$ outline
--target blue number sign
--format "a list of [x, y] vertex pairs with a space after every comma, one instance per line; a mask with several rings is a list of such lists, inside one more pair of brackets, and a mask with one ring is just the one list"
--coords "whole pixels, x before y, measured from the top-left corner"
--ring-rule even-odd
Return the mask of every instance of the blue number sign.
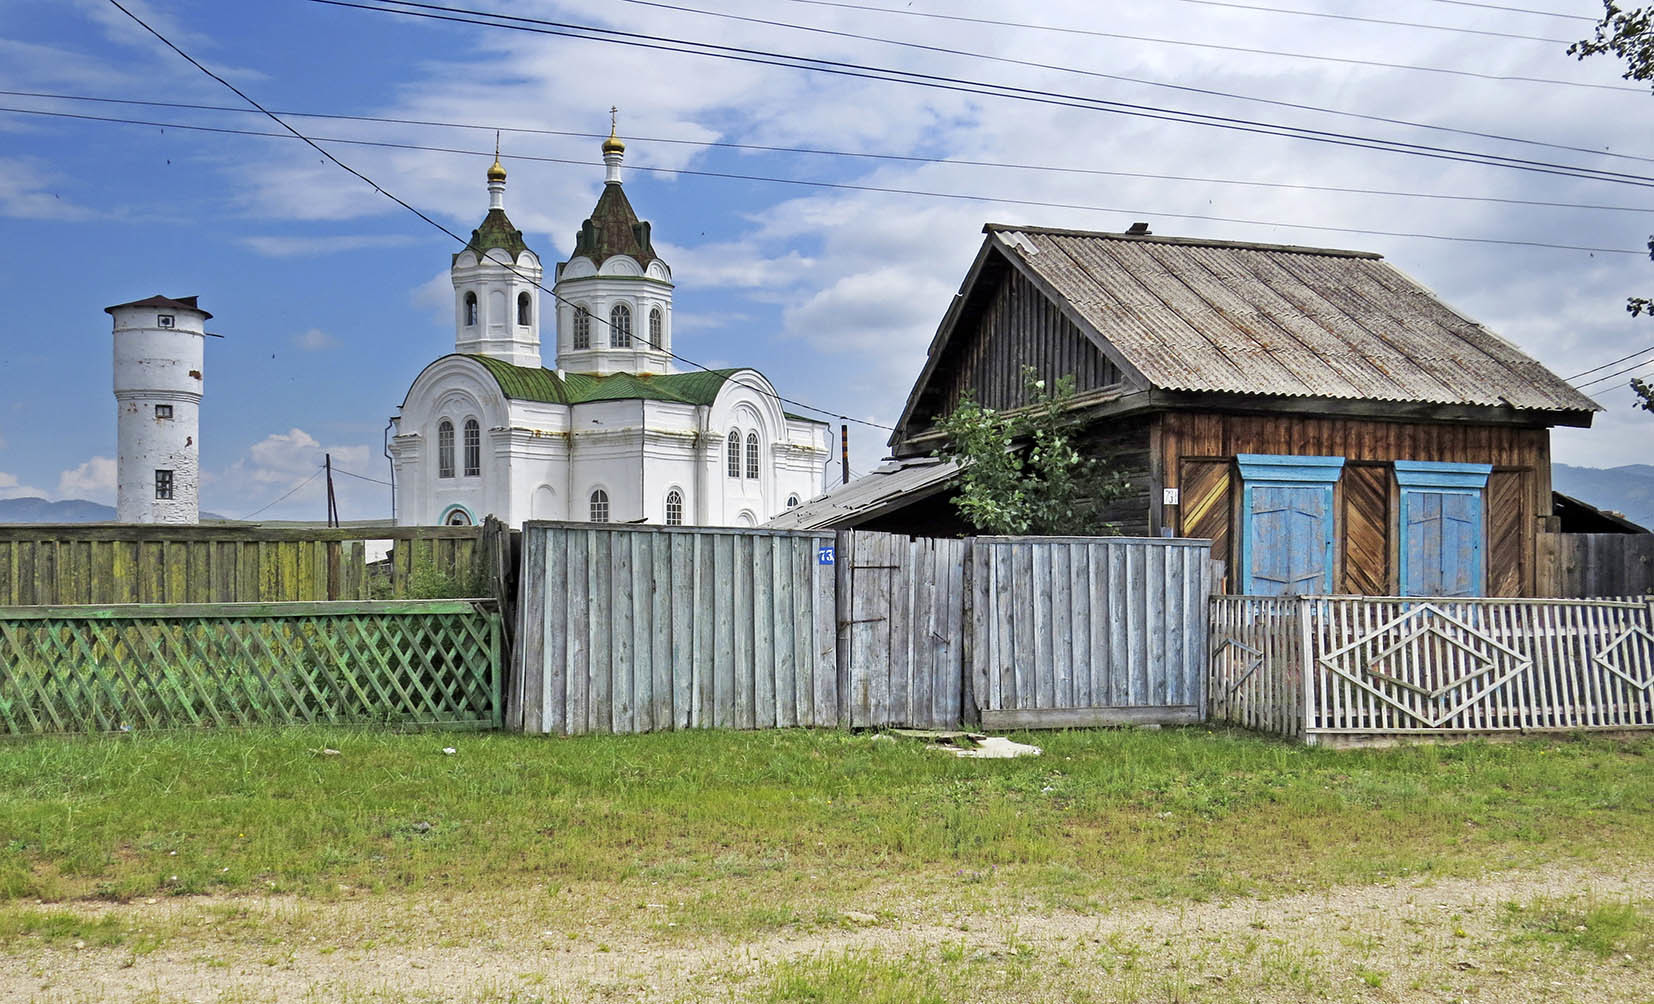
[[821, 546], [818, 551], [818, 564], [823, 565], [833, 565], [835, 562], [835, 546]]

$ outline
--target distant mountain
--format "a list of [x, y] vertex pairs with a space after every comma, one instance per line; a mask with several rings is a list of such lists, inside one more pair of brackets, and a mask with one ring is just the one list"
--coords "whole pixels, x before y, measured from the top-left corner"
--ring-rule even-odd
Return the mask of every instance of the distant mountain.
[[38, 497], [25, 497], [0, 500], [0, 523], [74, 523], [115, 521], [117, 511], [111, 506], [84, 500], [49, 501]]
[[[116, 518], [115, 507], [86, 500], [70, 500], [50, 501], [36, 496], [0, 500], [0, 524], [31, 523], [65, 524], [70, 523], [113, 522]], [[208, 520], [220, 520], [225, 518], [212, 513], [202, 512], [199, 517]]]
[[1553, 489], [1589, 503], [1598, 508], [1621, 513], [1628, 519], [1642, 526], [1654, 529], [1654, 465], [1638, 464], [1605, 469], [1578, 467], [1553, 463]]

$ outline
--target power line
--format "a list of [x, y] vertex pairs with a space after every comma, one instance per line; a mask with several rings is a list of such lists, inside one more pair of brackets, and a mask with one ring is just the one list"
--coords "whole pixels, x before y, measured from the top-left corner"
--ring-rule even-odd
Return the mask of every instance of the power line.
[[1502, 82], [1523, 82], [1642, 93], [1642, 88], [1516, 75], [1494, 74], [1438, 67], [1403, 64], [1303, 53], [1125, 34], [1063, 26], [1055, 26], [885, 7], [834, 0], [786, 0], [786, 2], [816, 6], [867, 11], [893, 15], [1025, 29], [1067, 34], [1253, 54], [1390, 69], [1453, 75]]
[[1281, 137], [1355, 148], [1648, 187], [1654, 178], [1596, 169], [1293, 126], [1041, 90], [748, 48], [701, 42], [404, 0], [380, 0], [400, 7], [375, 6], [349, 0], [309, 0], [314, 3], [422, 19], [499, 28], [778, 67], [1055, 106], [1076, 108], [1253, 134]]
[[1488, 30], [1322, 12], [1249, 5], [1219, 0], [1176, 0], [1180, 2], [1204, 6], [1255, 12], [1335, 20], [1477, 35], [1490, 37], [1568, 45], [1572, 40], [1518, 34]]
[[1654, 346], [1648, 346], [1616, 359], [1574, 375], [1567, 378], [1567, 382], [1571, 383], [1579, 378], [1601, 370], [1613, 365], [1624, 362], [1634, 357], [1650, 351], [1654, 351]]
[[[761, 152], [1015, 170], [1103, 177], [1118, 177], [1346, 194], [1353, 194], [1629, 213], [1654, 213], [1654, 206], [1612, 205], [1391, 190], [1122, 171], [1052, 165], [815, 148], [778, 146], [669, 137], [631, 136], [632, 141]], [[278, 110], [275, 114], [296, 117], [467, 130], [590, 139], [604, 139], [605, 133], [362, 115]], [[258, 115], [257, 110], [230, 106], [0, 89], [0, 95]], [[207, 130], [200, 126], [111, 117], [84, 116], [91, 120], [182, 129]], [[81, 117], [47, 110], [0, 107], [0, 111], [55, 117]], [[223, 130], [232, 134], [274, 136], [279, 134], [247, 130]], [[407, 144], [407, 148], [446, 152], [444, 148]], [[330, 138], [326, 142], [360, 143], [365, 141]], [[1654, 158], [1628, 158], [1654, 162]]]
[[1585, 389], [1621, 376], [1649, 365], [1650, 360], [1643, 360], [1631, 365], [1585, 382], [1576, 386], [1576, 390], [1584, 391]]
[[370, 477], [358, 474], [345, 470], [334, 464], [332, 469], [334, 474], [340, 474], [360, 480], [390, 487], [394, 487], [390, 481]]
[[[446, 234], [462, 246], [468, 246], [468, 241], [342, 161], [271, 112], [231, 83], [204, 66], [116, 0], [107, 1], [199, 70], [228, 89], [273, 120], [286, 131], [320, 153], [325, 158], [415, 215], [428, 224]], [[772, 391], [760, 391], [782, 402], [825, 415], [841, 415], [836, 411], [824, 409], [785, 397]], [[557, 301], [570, 306], [577, 306], [541, 284], [530, 280], [512, 265], [507, 267], [515, 274], [534, 285]], [[710, 367], [670, 352], [665, 353], [674, 359], [710, 372]], [[892, 427], [856, 419], [849, 420], [886, 431], [895, 431]]]
[[[1122, 74], [1102, 72], [889, 38], [704, 9], [654, 0], [618, 0], [623, 3], [858, 40], [1072, 74], [1280, 107], [1459, 135], [1632, 160], [1654, 160], [1650, 158], [1621, 154], [1564, 144], [1558, 144], [1331, 108], [1308, 104], [1152, 80]], [[1184, 0], [1195, 4], [1207, 0]]]
[[[242, 517], [243, 521], [248, 520], [287, 499], [316, 479], [322, 472], [322, 468], [320, 464], [308, 477], [275, 500]], [[112, 4], [116, 0], [110, 0]]]
[[[1208, 214], [1150, 211], [1138, 208], [1069, 203], [842, 182], [832, 182], [688, 169], [633, 165], [629, 169], [648, 173], [690, 176], [822, 189], [933, 198], [989, 204], [1008, 205], [1249, 225], [1318, 232], [1597, 253], [1643, 256], [1644, 250], [1612, 248], [1510, 239], [1472, 237], [1292, 223]], [[0, 111], [141, 126], [265, 138], [292, 139], [288, 133], [238, 129], [1, 107]], [[461, 155], [471, 157], [485, 155], [487, 151], [334, 137], [315, 137], [317, 142]], [[590, 167], [588, 160], [516, 154], [512, 160]], [[709, 367], [673, 354], [676, 359], [705, 370]], [[832, 415], [837, 412], [801, 404], [810, 410]], [[445, 227], [440, 228], [450, 236], [461, 239]]]
[[1528, 14], [1573, 20], [1585, 21], [1595, 23], [1598, 19], [1594, 17], [1493, 4], [1476, 2], [1469, 0], [1428, 0], [1432, 2], [1455, 6], [1502, 11], [1507, 12]]

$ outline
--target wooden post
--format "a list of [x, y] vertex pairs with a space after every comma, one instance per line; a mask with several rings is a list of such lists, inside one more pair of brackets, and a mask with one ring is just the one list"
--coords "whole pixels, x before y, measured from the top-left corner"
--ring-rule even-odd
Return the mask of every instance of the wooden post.
[[1302, 696], [1302, 715], [1304, 740], [1307, 745], [1316, 745], [1317, 737], [1312, 730], [1314, 698], [1314, 636], [1312, 628], [1312, 598], [1300, 596], [1297, 600], [1296, 606], [1299, 623], [1301, 652], [1301, 671], [1300, 688]]
[[842, 483], [847, 484], [850, 479], [848, 433], [848, 423], [841, 423], [841, 459]]

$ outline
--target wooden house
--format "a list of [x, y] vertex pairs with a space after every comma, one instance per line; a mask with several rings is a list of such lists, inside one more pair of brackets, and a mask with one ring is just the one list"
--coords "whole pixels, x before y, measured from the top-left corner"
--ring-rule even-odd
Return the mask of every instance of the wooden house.
[[[1025, 404], [1021, 367], [1031, 366], [1047, 380], [1073, 373], [1079, 390], [1072, 404], [1087, 448], [1129, 476], [1133, 490], [1110, 513], [1123, 533], [1212, 537], [1231, 592], [1439, 595], [1534, 595], [1538, 536], [1551, 518], [1550, 428], [1589, 425], [1598, 405], [1510, 343], [1460, 314], [1373, 253], [1153, 236], [1141, 224], [1124, 234], [988, 225], [983, 245], [938, 330], [890, 443], [895, 458], [927, 456], [941, 443], [936, 424], [968, 393], [985, 406], [1007, 409]], [[933, 495], [934, 519], [949, 518]]]

